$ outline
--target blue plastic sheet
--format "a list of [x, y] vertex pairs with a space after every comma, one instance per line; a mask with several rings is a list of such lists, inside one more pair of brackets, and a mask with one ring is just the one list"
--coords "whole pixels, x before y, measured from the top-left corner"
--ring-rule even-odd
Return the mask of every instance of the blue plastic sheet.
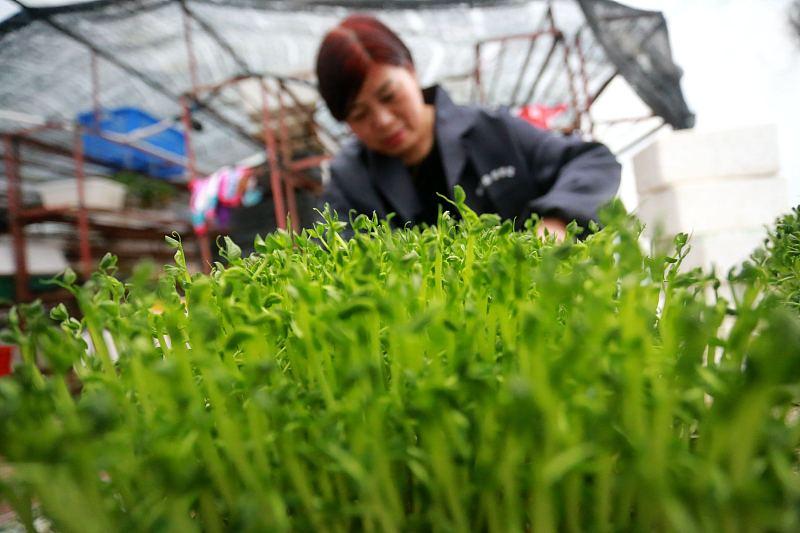
[[[94, 111], [78, 114], [78, 122], [89, 130], [82, 135], [85, 155], [116, 169], [123, 169], [136, 171], [155, 177], [170, 179], [181, 177], [185, 171], [183, 166], [134, 147], [113, 142], [91, 132], [126, 134], [138, 129], [156, 124], [160, 121], [139, 109], [128, 107], [122, 107], [113, 109], [104, 109], [99, 113], [99, 125], [97, 125]], [[165, 151], [175, 157], [185, 157], [186, 152], [183, 133], [177, 129], [170, 127], [136, 140], [138, 144], [161, 151]]]

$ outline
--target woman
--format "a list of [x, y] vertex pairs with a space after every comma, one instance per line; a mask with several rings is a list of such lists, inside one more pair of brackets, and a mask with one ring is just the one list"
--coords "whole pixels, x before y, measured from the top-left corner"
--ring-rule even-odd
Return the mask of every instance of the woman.
[[408, 223], [435, 223], [441, 200], [436, 193], [452, 197], [455, 184], [465, 189], [467, 204], [478, 213], [492, 212], [521, 224], [536, 212], [547, 230], [562, 237], [567, 223], [574, 219], [583, 227], [596, 216], [597, 208], [612, 198], [619, 185], [620, 167], [606, 146], [546, 132], [504, 112], [455, 105], [441, 87], [420, 88], [409, 50], [396, 34], [372, 16], [356, 15], [348, 17], [326, 35], [319, 50], [316, 67], [320, 92], [334, 118], [347, 123], [355, 136], [331, 162], [331, 177], [322, 199], [345, 218], [350, 210], [371, 215], [374, 211], [382, 218], [394, 211], [393, 225], [402, 226]]

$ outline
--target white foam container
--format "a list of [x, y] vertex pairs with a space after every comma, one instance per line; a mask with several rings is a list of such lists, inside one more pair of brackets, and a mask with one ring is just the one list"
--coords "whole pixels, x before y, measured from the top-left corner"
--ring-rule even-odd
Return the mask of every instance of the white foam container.
[[738, 128], [724, 131], [702, 132], [687, 130], [665, 133], [633, 157], [638, 193], [643, 194], [688, 184], [742, 177], [776, 177], [779, 171], [778, 132], [774, 125], [763, 125]]
[[[61, 247], [49, 240], [36, 238], [26, 237], [26, 261], [28, 273], [32, 275], [49, 275], [58, 273], [64, 270], [69, 264]], [[0, 275], [5, 276], [14, 275], [16, 270], [13, 246], [11, 236], [3, 234], [0, 238]]]
[[[98, 177], [87, 177], [84, 182], [85, 192], [85, 207], [95, 209], [105, 209], [118, 210], [123, 208], [125, 203], [126, 186], [109, 179]], [[41, 196], [44, 207], [48, 208], [79, 207], [77, 178], [69, 178], [50, 181], [37, 185], [37, 190]]]

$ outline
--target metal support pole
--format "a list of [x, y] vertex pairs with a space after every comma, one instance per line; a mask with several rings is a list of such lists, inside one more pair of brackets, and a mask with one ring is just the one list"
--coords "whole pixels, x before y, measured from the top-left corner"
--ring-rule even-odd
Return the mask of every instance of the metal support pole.
[[182, 120], [186, 158], [186, 169], [188, 173], [188, 179], [190, 184], [196, 179], [197, 175], [196, 165], [191, 137], [191, 109], [187, 96], [180, 97], [180, 103], [182, 110]]
[[583, 26], [576, 32], [574, 45], [577, 52], [580, 68], [580, 75], [582, 80], [582, 84], [584, 103], [582, 110], [582, 114], [586, 117], [589, 135], [593, 135], [595, 127], [594, 121], [591, 115], [590, 109], [593, 102], [590, 95], [588, 75], [586, 68], [586, 58], [583, 49], [583, 43], [581, 35], [586, 26]]
[[[184, 0], [180, 1], [183, 25], [191, 87], [190, 98], [195, 101], [198, 96], [197, 92], [199, 83], [197, 71], [197, 63], [192, 38], [190, 14]], [[190, 190], [192, 190], [196, 179], [196, 164], [193, 150], [191, 148], [190, 138], [191, 124], [191, 109], [186, 95], [180, 99], [183, 107], [183, 115], [184, 135], [189, 166], [190, 180]], [[197, 235], [204, 272], [209, 273], [211, 268], [212, 256], [208, 233]]]
[[563, 37], [561, 33], [556, 32], [552, 34], [553, 41], [535, 79], [531, 85], [525, 97], [520, 103], [525, 104], [531, 103], [536, 90], [544, 75], [554, 54], [559, 43]]
[[610, 84], [619, 73], [619, 72], [616, 68], [612, 74], [605, 79], [594, 93], [590, 95], [590, 105], [594, 103]]
[[570, 51], [568, 42], [565, 38], [562, 42], [563, 46], [563, 61], [567, 76], [567, 81], [569, 88], [570, 97], [572, 102], [572, 107], [575, 114], [575, 117], [573, 121], [573, 129], [580, 128], [580, 122], [581, 114], [579, 108], [577, 91], [575, 85], [575, 76], [570, 64]]
[[660, 123], [652, 129], [648, 130], [643, 134], [637, 137], [633, 140], [628, 143], [621, 148], [615, 150], [615, 155], [620, 156], [629, 150], [635, 147], [640, 143], [668, 124], [662, 119]]
[[[277, 97], [279, 108], [279, 133], [281, 140], [281, 151], [282, 169], [287, 172], [291, 164], [292, 158], [292, 148], [286, 121], [286, 108], [284, 104], [283, 92], [285, 89], [283, 82], [279, 80], [278, 85]], [[299, 232], [299, 213], [297, 208], [295, 187], [292, 178], [285, 180], [285, 193], [291, 220], [292, 228], [295, 232]]]
[[548, 5], [545, 16], [545, 20], [549, 23], [549, 31], [552, 35], [553, 41], [542, 65], [526, 96], [521, 103], [524, 104], [531, 103], [537, 87], [541, 80], [550, 62], [560, 40], [563, 39], [563, 34], [555, 27], [555, 21], [552, 10], [552, 3], [548, 1]]
[[285, 229], [286, 215], [282, 186], [281, 171], [277, 156], [277, 149], [274, 134], [270, 122], [270, 116], [268, 94], [266, 83], [262, 78], [260, 81], [262, 96], [262, 112], [264, 139], [269, 163], [271, 188], [275, 210], [276, 222], [278, 228]]
[[191, 29], [191, 23], [187, 7], [186, 6], [184, 0], [180, 1], [184, 33], [184, 38], [187, 50], [188, 65], [192, 91], [192, 97], [196, 98], [197, 96], [196, 92], [198, 87], [197, 64], [193, 45]]
[[474, 87], [476, 92], [472, 94], [472, 100], [477, 99], [478, 103], [484, 103], [485, 99], [482, 88], [481, 71], [481, 44], [479, 41], [475, 46], [475, 68], [474, 73], [475, 83]]
[[499, 80], [503, 69], [505, 56], [507, 49], [507, 41], [502, 39], [499, 43], [500, 48], [497, 59], [495, 70], [488, 89], [487, 101], [491, 102], [494, 96], [495, 90], [499, 83]]
[[523, 80], [526, 74], [538, 40], [548, 30], [545, 30], [545, 23], [552, 20], [550, 14], [552, 10], [552, 5], [548, 3], [547, 9], [538, 25], [535, 32], [529, 36], [530, 42], [522, 66], [519, 71], [519, 75], [515, 84], [509, 101], [509, 105], [513, 106], [517, 105], [517, 96], [522, 85]]
[[92, 262], [89, 238], [89, 223], [85, 200], [85, 179], [83, 149], [82, 129], [79, 125], [74, 130], [74, 157], [78, 196], [78, 224], [80, 269], [85, 279], [91, 275], [92, 266]]
[[91, 65], [91, 79], [92, 101], [95, 128], [99, 131], [100, 129], [101, 111], [99, 93], [100, 92], [99, 77], [98, 60], [96, 52], [90, 49]]
[[28, 273], [24, 229], [20, 215], [22, 198], [18, 168], [18, 156], [19, 144], [18, 139], [6, 134], [3, 138], [4, 144], [4, 164], [8, 182], [8, 202], [9, 222], [12, 235], [15, 263], [15, 301], [29, 301], [31, 297], [28, 286], [29, 277]]
[[516, 104], [516, 99], [524, 77], [528, 69], [529, 64], [539, 36], [536, 35], [531, 37], [522, 67], [520, 68], [518, 77], [515, 83], [509, 102], [512, 106]]
[[[182, 120], [187, 164], [186, 168], [188, 172], [189, 190], [193, 191], [197, 177], [196, 165], [193, 148], [191, 140], [191, 110], [188, 96], [181, 96], [180, 101], [182, 109]], [[212, 258], [210, 244], [207, 233], [203, 234], [196, 234], [201, 255], [201, 260], [203, 269], [206, 273], [210, 272]]]
[[292, 229], [295, 233], [299, 233], [300, 224], [299, 221], [299, 212], [297, 207], [296, 194], [296, 189], [293, 180], [286, 180], [288, 209], [290, 216]]

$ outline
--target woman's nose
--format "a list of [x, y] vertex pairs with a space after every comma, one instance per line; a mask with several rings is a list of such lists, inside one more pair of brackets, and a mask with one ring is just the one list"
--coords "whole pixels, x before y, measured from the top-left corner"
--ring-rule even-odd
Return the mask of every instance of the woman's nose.
[[374, 123], [375, 127], [380, 128], [386, 127], [392, 123], [393, 117], [392, 113], [386, 107], [382, 106], [378, 106], [375, 110], [374, 115]]

